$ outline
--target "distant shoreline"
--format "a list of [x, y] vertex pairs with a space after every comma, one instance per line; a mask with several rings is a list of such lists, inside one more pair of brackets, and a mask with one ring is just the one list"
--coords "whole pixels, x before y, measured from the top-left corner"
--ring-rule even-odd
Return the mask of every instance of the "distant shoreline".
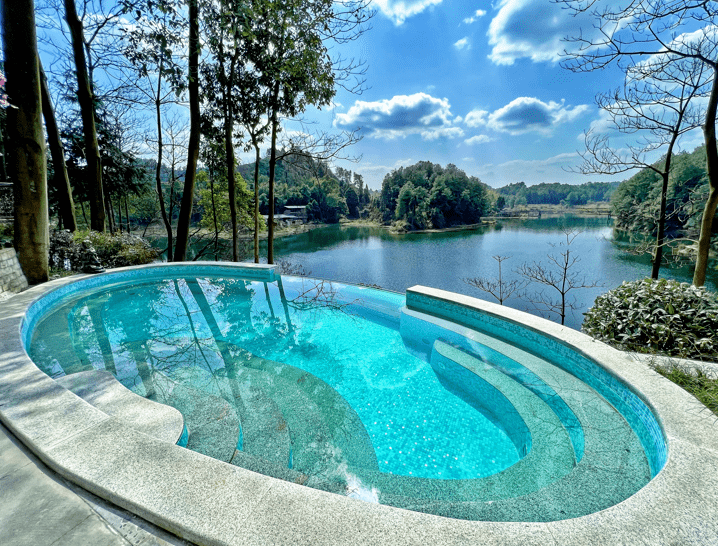
[[[275, 239], [283, 238], [308, 232], [315, 229], [337, 225], [343, 227], [371, 227], [384, 229], [393, 234], [418, 234], [469, 231], [492, 225], [499, 221], [506, 220], [524, 220], [561, 217], [568, 215], [582, 217], [602, 217], [611, 215], [610, 206], [600, 207], [582, 206], [567, 208], [557, 205], [543, 205], [545, 206], [528, 207], [515, 210], [515, 215], [509, 216], [483, 216], [478, 223], [460, 225], [443, 228], [437, 228], [418, 230], [404, 230], [396, 229], [389, 225], [384, 225], [377, 222], [364, 219], [343, 219], [338, 224], [316, 223], [308, 223], [275, 230]], [[157, 238], [166, 237], [166, 231], [162, 223], [158, 222], [148, 228], [144, 236], [150, 238]], [[239, 233], [239, 241], [253, 241], [253, 233]], [[220, 234], [221, 239], [230, 240], [231, 234], [225, 231]], [[259, 234], [259, 240], [265, 240], [269, 237], [266, 230]], [[142, 236], [142, 230], [136, 230], [132, 233]], [[535, 216], [540, 211], [542, 216]]]

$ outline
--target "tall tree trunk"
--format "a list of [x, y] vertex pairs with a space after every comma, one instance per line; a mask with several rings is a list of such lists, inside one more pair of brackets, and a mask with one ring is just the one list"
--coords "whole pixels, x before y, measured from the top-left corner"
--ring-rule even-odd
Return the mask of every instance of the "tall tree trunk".
[[64, 150], [55, 118], [54, 111], [44, 71], [40, 63], [41, 90], [42, 96], [42, 106], [49, 146], [52, 157], [54, 169], [53, 183], [57, 193], [60, 209], [59, 216], [62, 220], [63, 228], [73, 232], [77, 229], [74, 201], [65, 163]]
[[260, 151], [259, 145], [255, 138], [253, 138], [253, 143], [255, 150], [254, 186], [254, 262], [259, 264], [259, 205], [258, 201], [259, 193], [259, 173]]
[[[239, 260], [238, 243], [237, 209], [236, 196], [235, 163], [235, 157], [233, 144], [232, 129], [234, 124], [231, 91], [237, 57], [236, 46], [235, 53], [232, 58], [229, 79], [225, 79], [223, 88], [224, 116], [224, 129], [229, 202], [231, 219], [232, 237], [232, 261], [236, 262]], [[222, 75], [225, 76], [224, 71], [224, 67], [222, 65]]]
[[117, 216], [118, 214], [117, 227], [120, 234], [121, 234], [123, 230], [122, 215], [122, 197], [118, 195], [117, 204]]
[[703, 128], [706, 150], [707, 176], [710, 188], [709, 195], [704, 208], [698, 245], [698, 251], [692, 284], [699, 287], [704, 286], [708, 262], [713, 221], [718, 203], [718, 150], [716, 142], [716, 114], [718, 110], [718, 68], [714, 67], [714, 77], [710, 97], [706, 108], [705, 121]]
[[130, 233], [129, 211], [128, 208], [128, 198], [126, 194], [124, 202], [125, 212], [126, 229], [128, 234]]
[[668, 185], [671, 165], [672, 161], [672, 151], [678, 138], [681, 125], [685, 109], [681, 109], [677, 123], [667, 150], [666, 158], [664, 168], [661, 174], [662, 178], [662, 186], [658, 228], [655, 252], [654, 252], [652, 268], [652, 278], [657, 280], [662, 259], [664, 242]]
[[[268, 235], [267, 264], [274, 264], [274, 251], [273, 247], [274, 231], [274, 188], [276, 164], [276, 145], [278, 125], [277, 112], [276, 107], [272, 110], [271, 131], [271, 142], [269, 166], [269, 192], [268, 197], [269, 201], [268, 222]], [[276, 87], [274, 104], [276, 104], [276, 97], [278, 97], [278, 83]]]
[[209, 179], [211, 200], [212, 208], [212, 214], [214, 229], [214, 253], [215, 261], [219, 260], [218, 259], [218, 246], [219, 230], [217, 218], [217, 212], [215, 200], [215, 193], [213, 180], [214, 178], [214, 174], [210, 173], [211, 175]]
[[184, 261], [186, 257], [189, 235], [189, 230], [194, 198], [194, 192], [197, 162], [199, 153], [200, 135], [199, 76], [199, 52], [200, 54], [198, 0], [188, 0], [189, 28], [189, 82], [188, 86], [190, 107], [190, 134], [188, 146], [188, 155], [182, 200], [178, 221], [174, 261]]
[[2, 0], [2, 29], [8, 97], [15, 108], [8, 109], [9, 157], [8, 167], [14, 190], [14, 242], [20, 263], [29, 283], [35, 284], [47, 281], [49, 273], [48, 197], [47, 192], [45, 142], [42, 125], [42, 109], [39, 61], [37, 48], [33, 0]]
[[78, 84], [78, 99], [82, 118], [85, 146], [87, 186], [89, 189], [91, 230], [104, 232], [106, 220], [103, 195], [102, 172], [101, 162], [95, 122], [94, 100], [88, 75], [83, 46], [84, 46], [83, 26], [77, 15], [74, 0], [65, 0], [66, 18], [70, 31]]
[[[653, 258], [651, 278], [655, 280], [658, 279], [660, 267], [662, 259], [665, 234], [666, 206], [667, 206], [667, 191], [669, 175], [668, 168], [662, 174], [662, 190], [659, 216], [658, 229], [656, 240], [656, 245]], [[666, 161], [668, 165], [670, 156], [670, 151]]]
[[105, 193], [105, 210], [107, 214], [106, 218], [109, 230], [111, 234], [115, 234], [116, 228], [114, 217], [114, 212], [112, 202], [109, 193]]
[[161, 91], [162, 67], [164, 67], [161, 60], [158, 72], [157, 93], [155, 102], [158, 142], [158, 153], [156, 170], [155, 174], [156, 188], [159, 200], [161, 214], [165, 227], [167, 235], [167, 261], [172, 262], [173, 240], [173, 234], [171, 222], [166, 211], [161, 180], [161, 174], [163, 154], [162, 125], [161, 127], [161, 101], [160, 97]]

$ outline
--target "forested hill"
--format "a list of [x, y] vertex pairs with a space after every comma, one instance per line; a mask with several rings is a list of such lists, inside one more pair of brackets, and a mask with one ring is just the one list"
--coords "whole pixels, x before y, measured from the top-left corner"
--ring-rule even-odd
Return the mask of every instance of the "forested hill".
[[491, 212], [492, 206], [490, 189], [477, 178], [467, 176], [465, 172], [450, 163], [446, 168], [424, 161], [408, 167], [402, 167], [387, 174], [383, 180], [381, 194], [376, 204], [377, 213], [384, 223], [397, 222], [401, 228], [409, 230], [432, 228], [443, 228], [457, 225], [477, 223], [482, 216]]
[[[330, 168], [326, 162], [299, 155], [291, 155], [277, 161], [275, 172], [275, 213], [280, 213], [286, 205], [296, 205], [307, 206], [308, 220], [334, 224], [342, 217], [357, 218], [363, 216], [368, 216], [372, 193], [364, 183], [361, 175], [340, 167]], [[269, 157], [260, 159], [259, 168], [259, 207], [262, 214], [268, 214], [268, 203]], [[255, 163], [238, 166], [238, 171], [247, 182], [249, 187], [253, 186]]]
[[[693, 233], [697, 233], [708, 193], [705, 159], [705, 146], [700, 146], [690, 153], [686, 152], [675, 155], [672, 160], [667, 199], [666, 236], [673, 237]], [[616, 227], [627, 230], [656, 234], [662, 183], [660, 176], [653, 170], [645, 168], [618, 186], [611, 199]], [[654, 165], [659, 166], [663, 163], [662, 159]]]
[[619, 186], [619, 182], [602, 183], [590, 182], [578, 185], [554, 183], [544, 183], [528, 186], [523, 182], [518, 182], [499, 188], [495, 190], [500, 197], [504, 197], [504, 205], [509, 208], [520, 205], [561, 204], [572, 206], [584, 205], [590, 202], [608, 202], [612, 194]]

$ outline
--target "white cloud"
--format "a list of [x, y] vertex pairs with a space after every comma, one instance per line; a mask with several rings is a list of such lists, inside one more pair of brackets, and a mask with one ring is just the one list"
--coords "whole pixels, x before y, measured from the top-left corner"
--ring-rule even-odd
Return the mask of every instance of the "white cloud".
[[465, 140], [464, 143], [468, 145], [475, 145], [490, 142], [495, 139], [483, 134], [479, 134], [481, 135], [476, 135], [470, 138]]
[[477, 127], [487, 124], [489, 112], [485, 110], [481, 110], [475, 109], [470, 112], [466, 115], [464, 119], [464, 123], [469, 127]]
[[374, 3], [382, 14], [391, 20], [398, 26], [403, 24], [407, 18], [418, 14], [435, 5], [441, 4], [442, 0], [417, 0], [413, 1], [395, 0], [374, 0]]
[[557, 62], [561, 53], [568, 47], [563, 38], [578, 35], [582, 28], [585, 37], [593, 31], [593, 20], [587, 15], [573, 16], [571, 12], [557, 3], [546, 0], [502, 0], [498, 12], [490, 24], [488, 33], [489, 43], [493, 48], [489, 57], [496, 64], [512, 65], [519, 58], [527, 57], [536, 62]]
[[417, 93], [412, 95], [400, 95], [374, 102], [356, 101], [345, 114], [337, 114], [334, 124], [337, 128], [352, 129], [360, 128], [367, 137], [381, 138], [389, 140], [419, 133], [425, 140], [433, 140], [439, 138], [455, 138], [463, 136], [463, 130], [453, 125], [454, 116], [451, 114], [449, 100], [436, 98], [424, 93]]
[[475, 12], [473, 16], [463, 19], [463, 23], [467, 24], [471, 24], [473, 23], [478, 19], [482, 17], [488, 13], [484, 10], [480, 9]]
[[456, 49], [461, 50], [465, 49], [468, 50], [472, 47], [469, 41], [468, 37], [464, 37], [453, 44]]
[[[612, 120], [611, 116], [604, 110], [600, 109], [596, 118], [590, 122], [589, 131], [595, 135], [615, 135], [620, 134]], [[585, 133], [582, 132], [577, 138], [583, 143], [585, 139]]]
[[439, 138], [459, 138], [464, 136], [464, 132], [461, 128], [457, 127], [447, 127], [438, 129], [425, 131], [421, 132], [422, 139], [429, 141], [435, 140]]
[[466, 124], [473, 127], [483, 124], [496, 131], [517, 135], [534, 131], [549, 135], [556, 126], [573, 121], [589, 109], [589, 105], [579, 105], [574, 107], [566, 106], [563, 98], [560, 103], [552, 101], [546, 103], [534, 97], [518, 97], [503, 107], [489, 114], [483, 111], [473, 111], [465, 117], [468, 121], [470, 117], [472, 125]]

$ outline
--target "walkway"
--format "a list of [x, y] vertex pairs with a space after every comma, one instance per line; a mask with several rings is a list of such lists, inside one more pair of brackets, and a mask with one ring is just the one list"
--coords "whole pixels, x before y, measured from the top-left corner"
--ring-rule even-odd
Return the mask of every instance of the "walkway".
[[47, 467], [25, 448], [7, 428], [0, 424], [0, 545], [9, 546], [192, 546], [189, 542], [180, 539], [130, 513], [109, 504], [79, 487], [72, 485]]

